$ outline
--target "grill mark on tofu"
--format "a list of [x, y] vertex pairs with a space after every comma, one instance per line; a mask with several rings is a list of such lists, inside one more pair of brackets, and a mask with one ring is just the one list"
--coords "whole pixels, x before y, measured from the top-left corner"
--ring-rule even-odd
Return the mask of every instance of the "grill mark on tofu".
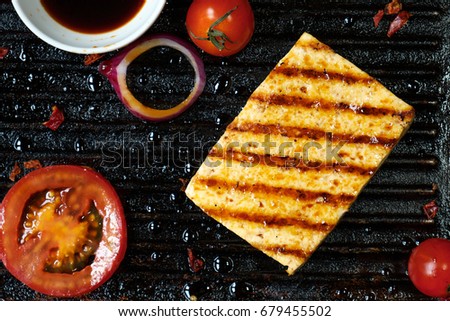
[[[255, 134], [251, 132], [228, 131], [216, 145], [218, 149], [222, 148], [223, 150], [233, 148], [240, 151], [254, 153], [262, 155], [267, 154], [287, 156], [294, 158], [298, 158], [303, 157], [304, 149], [312, 142], [308, 137], [302, 138], [291, 138], [279, 135], [268, 136], [267, 134]], [[378, 159], [384, 157], [388, 149], [381, 145], [356, 144], [344, 143], [338, 153], [340, 159], [332, 158], [351, 166], [373, 168], [378, 168]], [[312, 148], [307, 155], [308, 160], [315, 162], [322, 162], [327, 160], [326, 148], [318, 149]], [[277, 145], [269, 149], [263, 144], [269, 138]], [[323, 139], [314, 141], [325, 147], [327, 143], [326, 139]], [[235, 142], [240, 143], [239, 147], [234, 148]], [[332, 142], [331, 146], [337, 146], [338, 142]], [[244, 146], [242, 142], [251, 142]], [[251, 143], [255, 141], [258, 145]], [[286, 145], [287, 148], [281, 147]]]
[[302, 249], [298, 248], [290, 248], [286, 246], [267, 246], [261, 245], [261, 249], [262, 251], [269, 252], [275, 255], [277, 254], [281, 254], [289, 256], [294, 256], [297, 258], [305, 260], [311, 256], [312, 252], [313, 251], [306, 251]]
[[221, 220], [234, 220], [243, 221], [262, 224], [266, 227], [276, 227], [293, 226], [298, 228], [311, 230], [319, 232], [328, 232], [332, 230], [336, 225], [325, 222], [317, 223], [311, 222], [301, 217], [279, 217], [271, 215], [261, 215], [263, 214], [254, 215], [253, 213], [242, 211], [230, 211], [226, 209], [206, 208], [205, 207], [205, 211], [210, 215], [214, 217], [220, 217]]
[[306, 163], [300, 158], [296, 158], [287, 156], [265, 155], [258, 155], [260, 154], [246, 152], [245, 154], [241, 152], [231, 149], [225, 151], [221, 151], [215, 147], [210, 150], [209, 156], [212, 157], [227, 160], [232, 160], [248, 164], [251, 166], [259, 165], [273, 167], [289, 169], [294, 168], [304, 171], [320, 171], [331, 168], [337, 172], [354, 174], [356, 173], [362, 176], [369, 176], [373, 175], [377, 168], [373, 168], [361, 167], [353, 165], [351, 166], [346, 164], [317, 162], [310, 162]]
[[268, 95], [257, 93], [259, 94], [254, 93], [250, 98], [250, 100], [265, 104], [290, 107], [319, 108], [326, 111], [341, 110], [346, 111], [360, 115], [385, 116], [399, 117], [403, 120], [412, 118], [414, 116], [414, 112], [410, 110], [406, 111], [398, 112], [394, 110], [386, 108], [380, 108], [369, 106], [364, 106], [352, 105], [341, 102], [332, 102], [324, 100], [312, 100], [299, 96], [294, 95], [272, 94]]
[[209, 188], [213, 188], [238, 191], [242, 193], [263, 193], [269, 197], [274, 197], [281, 195], [288, 197], [295, 200], [314, 201], [317, 203], [339, 206], [352, 203], [357, 198], [353, 195], [340, 193], [335, 195], [325, 192], [321, 192], [302, 190], [291, 188], [276, 187], [261, 183], [256, 183], [249, 185], [241, 184], [240, 182], [232, 183], [226, 181], [213, 178], [207, 178], [199, 177], [197, 183], [201, 184]]
[[[291, 138], [308, 138], [312, 140], [318, 140], [326, 137], [331, 134], [320, 129], [302, 128], [291, 126], [283, 126], [272, 124], [248, 123], [244, 123], [238, 124], [234, 122], [228, 126], [227, 130], [242, 132], [250, 132], [256, 134], [260, 134], [279, 135]], [[388, 149], [393, 148], [398, 141], [398, 138], [388, 138], [363, 135], [353, 135], [349, 134], [331, 133], [333, 141], [343, 142], [346, 143], [361, 144], [380, 145]]]
[[355, 74], [343, 74], [325, 70], [321, 71], [310, 69], [303, 69], [284, 65], [280, 65], [272, 71], [271, 77], [281, 74], [287, 77], [298, 77], [311, 78], [319, 80], [332, 81], [338, 81], [343, 82], [349, 85], [357, 83], [361, 83], [365, 85], [369, 85], [377, 81], [369, 76], [359, 76]]
[[[188, 194], [195, 193], [197, 199], [202, 199], [204, 202], [201, 207], [207, 213], [207, 209], [216, 210], [225, 208], [233, 212], [249, 212], [256, 216], [262, 215], [263, 216], [296, 217], [300, 216], [304, 220], [315, 223], [325, 222], [328, 224], [336, 224], [341, 217], [345, 213], [348, 204], [343, 204], [339, 206], [328, 204], [304, 201], [300, 201], [281, 195], [277, 195], [271, 199], [270, 196], [262, 193], [254, 193], [251, 198], [246, 194], [216, 188], [202, 189], [197, 185], [198, 181], [202, 177], [205, 179], [209, 177], [208, 173], [195, 177], [195, 185], [191, 185], [187, 190]], [[218, 221], [223, 222], [219, 217], [215, 217]], [[222, 178], [215, 178], [220, 180]]]

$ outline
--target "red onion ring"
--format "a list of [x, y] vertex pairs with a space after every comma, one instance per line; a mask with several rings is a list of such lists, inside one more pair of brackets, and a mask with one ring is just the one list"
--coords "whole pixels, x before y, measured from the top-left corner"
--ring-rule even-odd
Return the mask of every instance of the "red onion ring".
[[[179, 115], [186, 110], [195, 102], [202, 92], [205, 86], [206, 80], [204, 65], [194, 47], [187, 42], [172, 35], [164, 34], [156, 34], [141, 39], [131, 44], [124, 49], [116, 56], [106, 61], [102, 62], [99, 66], [99, 71], [102, 75], [106, 76], [116, 92], [119, 98], [131, 113], [144, 120], [159, 122], [172, 119]], [[172, 48], [179, 51], [184, 54], [192, 66], [195, 72], [195, 85], [188, 97], [182, 102], [173, 108], [161, 110], [146, 106], [136, 99], [127, 86], [126, 77], [128, 66], [138, 57], [149, 50], [159, 46], [164, 46]]]

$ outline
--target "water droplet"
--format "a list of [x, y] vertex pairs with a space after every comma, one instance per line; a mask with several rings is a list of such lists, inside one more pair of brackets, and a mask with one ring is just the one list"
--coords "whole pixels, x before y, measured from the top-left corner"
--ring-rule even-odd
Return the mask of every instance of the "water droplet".
[[24, 62], [27, 61], [28, 57], [23, 47], [22, 46], [21, 51], [19, 55], [19, 59]]
[[154, 221], [151, 221], [148, 225], [148, 227], [147, 225], [149, 231], [153, 233], [157, 232], [160, 228], [161, 227], [159, 223]]
[[232, 83], [232, 81], [228, 76], [222, 75], [218, 78], [218, 79], [214, 86], [214, 93], [217, 94], [222, 94], [228, 92], [231, 87]]
[[30, 73], [27, 78], [28, 82], [33, 82], [34, 78], [34, 75]]
[[335, 295], [336, 293], [336, 298], [340, 300], [345, 300], [353, 298], [351, 297], [353, 296], [351, 292], [349, 292], [347, 288], [342, 288], [344, 289], [340, 289], [336, 290]]
[[239, 87], [235, 89], [233, 93], [235, 94], [233, 95], [240, 96], [246, 96], [250, 93], [249, 92], [247, 87], [241, 86], [243, 87]]
[[186, 284], [183, 289], [183, 293], [186, 298], [187, 299], [193, 301], [197, 301], [200, 297], [204, 295], [209, 291], [210, 291], [210, 287], [200, 281], [195, 282], [190, 284]]
[[124, 282], [119, 282], [117, 287], [118, 287], [119, 290], [124, 290], [125, 289], [125, 285]]
[[47, 81], [51, 84], [56, 84], [56, 79], [51, 75], [44, 74], [44, 77], [47, 76]]
[[178, 150], [178, 159], [183, 162], [186, 162], [191, 159], [190, 152], [188, 148], [186, 147], [179, 147]]
[[89, 91], [94, 92], [95, 92], [101, 89], [103, 85], [103, 79], [99, 76], [95, 74], [90, 74], [87, 78], [87, 79], [86, 83]]
[[151, 261], [157, 261], [161, 256], [161, 254], [157, 252], [152, 252], [154, 253], [151, 253], [150, 257]]
[[414, 81], [409, 81], [407, 84], [407, 91], [412, 94], [416, 94], [419, 93], [422, 87], [419, 81], [417, 80], [412, 80]]
[[151, 205], [147, 205], [146, 204], [145, 209], [147, 212], [148, 213], [153, 213], [154, 210], [152, 206]]
[[162, 139], [161, 135], [153, 131], [148, 134], [148, 141], [151, 142], [155, 142], [153, 143], [158, 144], [160, 143]]
[[364, 295], [364, 300], [367, 301], [375, 301], [376, 299], [376, 294], [372, 292], [369, 293]]
[[33, 111], [37, 110], [36, 109], [36, 105], [32, 104], [30, 106], [30, 110]]
[[196, 241], [199, 239], [199, 235], [197, 231], [193, 231], [188, 228], [189, 229], [184, 230], [183, 234], [182, 235], [182, 240], [186, 243], [191, 243]]
[[364, 232], [368, 235], [372, 234], [372, 227], [365, 227], [364, 230]]
[[174, 192], [169, 195], [169, 199], [171, 202], [178, 203], [180, 202], [180, 197], [179, 193], [175, 192]]
[[187, 163], [184, 168], [184, 173], [188, 174], [192, 172], [192, 165], [189, 163]]
[[173, 57], [169, 59], [169, 64], [176, 64], [181, 65], [183, 62], [185, 58], [183, 57], [185, 56], [180, 56], [176, 57]]
[[398, 291], [396, 286], [394, 285], [390, 285], [388, 288], [387, 292], [391, 295], [393, 295], [397, 293]]
[[26, 151], [31, 149], [31, 145], [28, 140], [28, 139], [20, 137], [17, 137], [14, 142], [13, 145], [13, 146], [16, 151]]
[[214, 270], [219, 273], [228, 273], [232, 271], [234, 266], [234, 263], [232, 259], [228, 257], [219, 257], [221, 256], [214, 258], [213, 265]]
[[13, 145], [14, 149], [18, 151], [22, 151], [22, 144], [23, 144], [21, 139], [19, 138], [18, 138], [14, 141]]
[[381, 271], [381, 275], [387, 277], [389, 277], [392, 273], [391, 269], [389, 268], [383, 268]]
[[221, 126], [227, 125], [231, 119], [231, 116], [227, 114], [223, 113], [222, 113], [218, 115], [215, 120], [216, 125]]
[[83, 152], [85, 149], [86, 145], [85, 141], [80, 138], [77, 138], [74, 142], [74, 150], [77, 152]]
[[412, 247], [418, 246], [420, 242], [409, 237], [405, 237], [401, 242], [402, 246], [403, 246], [409, 249], [414, 248]]
[[149, 82], [149, 81], [148, 77], [144, 76], [139, 76], [137, 80], [139, 85], [144, 86], [148, 84]]
[[254, 286], [247, 282], [237, 281], [232, 283], [229, 287], [229, 291], [232, 296], [236, 298], [242, 298], [240, 299], [246, 298], [251, 295], [254, 291]]
[[353, 17], [345, 17], [344, 20], [344, 26], [348, 27], [352, 27], [353, 26], [355, 22], [355, 18]]

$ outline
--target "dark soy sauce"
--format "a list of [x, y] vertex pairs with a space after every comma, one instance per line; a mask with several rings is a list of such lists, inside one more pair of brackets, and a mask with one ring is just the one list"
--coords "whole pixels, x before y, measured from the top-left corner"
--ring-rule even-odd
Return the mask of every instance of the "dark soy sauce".
[[48, 14], [65, 27], [78, 32], [91, 34], [96, 33], [103, 33], [111, 31], [124, 25], [134, 17], [145, 4], [146, 0], [40, 0]]

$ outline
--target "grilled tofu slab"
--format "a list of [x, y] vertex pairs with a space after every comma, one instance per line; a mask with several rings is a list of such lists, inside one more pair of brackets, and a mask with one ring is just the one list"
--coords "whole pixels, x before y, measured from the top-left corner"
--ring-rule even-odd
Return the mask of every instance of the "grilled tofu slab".
[[254, 92], [241, 112], [228, 127], [185, 190], [188, 197], [207, 214], [244, 239], [253, 246], [287, 267], [287, 273], [292, 274], [307, 260], [333, 229], [386, 158], [413, 121], [414, 109], [392, 93], [376, 80], [306, 32]]

